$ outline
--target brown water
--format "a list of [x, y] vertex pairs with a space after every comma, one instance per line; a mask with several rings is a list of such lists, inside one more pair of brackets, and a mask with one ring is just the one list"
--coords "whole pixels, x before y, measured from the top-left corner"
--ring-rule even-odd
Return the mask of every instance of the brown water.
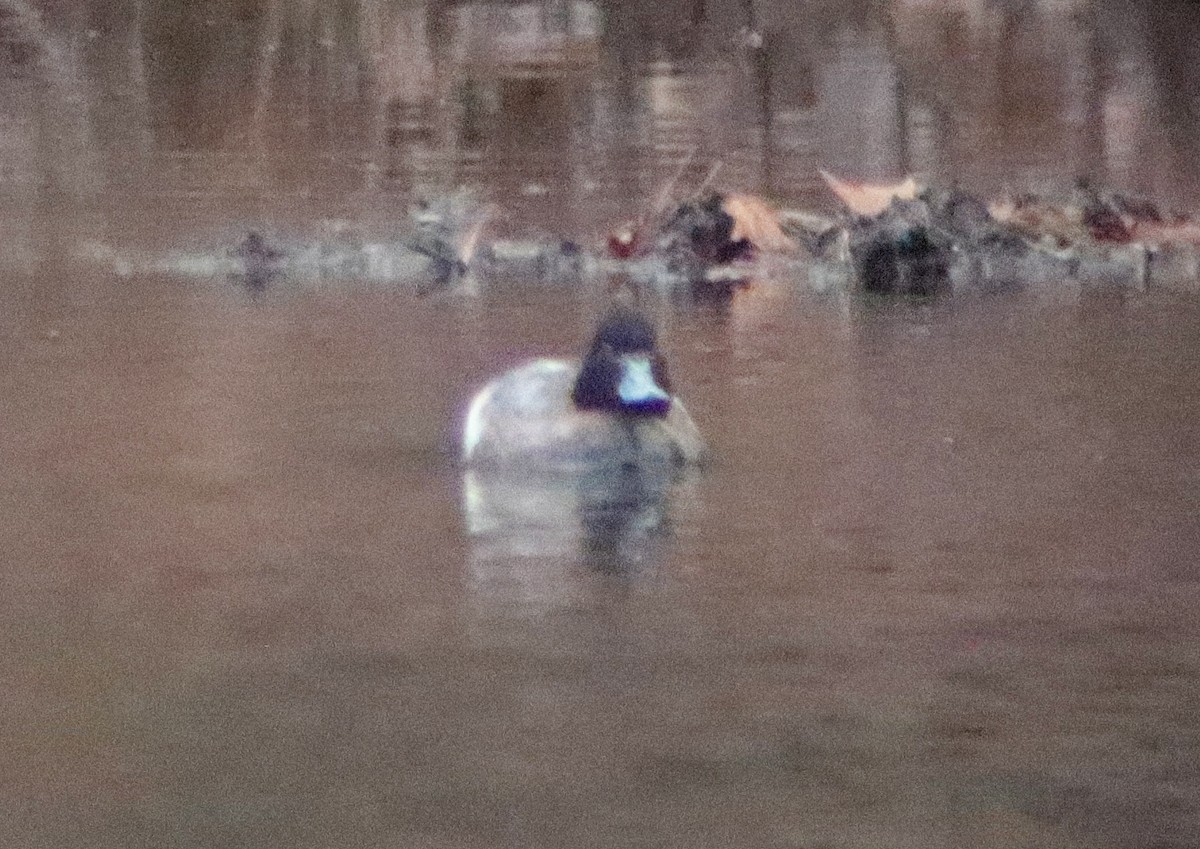
[[[715, 462], [658, 497], [618, 503], [598, 518], [552, 487], [473, 489], [453, 462], [454, 429], [467, 398], [490, 375], [531, 355], [578, 353], [603, 302], [602, 286], [498, 285], [478, 293], [427, 298], [348, 280], [302, 291], [281, 281], [255, 296], [226, 279], [132, 273], [65, 258], [85, 238], [144, 253], [210, 245], [252, 223], [303, 230], [332, 215], [379, 222], [414, 186], [412, 174], [371, 189], [282, 173], [311, 161], [306, 147], [248, 194], [191, 178], [228, 172], [227, 154], [203, 148], [182, 177], [164, 129], [143, 164], [151, 187], [66, 201], [18, 168], [9, 177], [7, 270], [0, 288], [0, 764], [0, 845], [8, 847], [609, 847], [1193, 847], [1200, 844], [1200, 339], [1196, 295], [1063, 287], [913, 305], [813, 295], [798, 276], [761, 279], [726, 303], [653, 302], [674, 381], [710, 443]], [[553, 177], [535, 152], [461, 171], [512, 202], [513, 225], [590, 234], [655, 190], [680, 156], [639, 141], [642, 158], [614, 167], [595, 207], [563, 220], [553, 210], [580, 205]], [[818, 56], [814, 108], [829, 109], [835, 80], [862, 79], [889, 42], [875, 21], [812, 6], [831, 32], [784, 43]], [[1069, 109], [1013, 118], [997, 146], [1015, 183], [1074, 176], [1075, 167], [1019, 146], [1049, 125], [1068, 126]], [[1162, 159], [1108, 158], [1104, 174], [1122, 185], [1121, 161], [1186, 206], [1194, 179]], [[1123, 78], [1153, 89], [1152, 69], [1174, 57], [1168, 36], [1151, 29], [1128, 77], [1102, 75], [1111, 99]], [[811, 151], [776, 164], [773, 193], [809, 198]], [[724, 122], [725, 186], [764, 185], [736, 164], [737, 124]], [[1064, 19], [1023, 16], [1025, 44], [1059, 44]], [[845, 145], [843, 162], [886, 171], [886, 142]], [[1181, 150], [1140, 112], [1121, 137]], [[544, 512], [473, 535], [484, 515], [518, 512], [517, 495]], [[1000, 178], [997, 162], [961, 163], [981, 188]], [[1062, 78], [1049, 76], [1054, 104], [1069, 100]], [[534, 179], [548, 189], [512, 195]]]

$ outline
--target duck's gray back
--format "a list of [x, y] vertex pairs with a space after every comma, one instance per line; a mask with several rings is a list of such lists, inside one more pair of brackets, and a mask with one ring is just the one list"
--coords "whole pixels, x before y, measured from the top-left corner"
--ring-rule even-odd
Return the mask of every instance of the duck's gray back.
[[463, 437], [463, 459], [472, 465], [537, 469], [569, 469], [605, 465], [679, 464], [699, 461], [705, 450], [697, 429], [681, 403], [675, 400], [670, 414], [664, 419], [630, 419], [599, 412], [577, 411], [569, 397], [580, 365], [576, 361], [540, 359], [507, 372], [484, 388], [473, 401], [467, 415]]

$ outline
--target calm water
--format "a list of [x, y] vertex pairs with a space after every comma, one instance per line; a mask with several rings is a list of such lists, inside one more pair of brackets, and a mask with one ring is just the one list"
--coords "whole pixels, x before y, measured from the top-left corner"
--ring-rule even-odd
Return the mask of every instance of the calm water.
[[[632, 481], [596, 497], [570, 487], [464, 480], [453, 458], [456, 423], [469, 396], [489, 376], [530, 356], [579, 352], [604, 301], [602, 286], [511, 284], [432, 299], [347, 279], [304, 290], [280, 281], [254, 296], [225, 278], [115, 273], [111, 264], [70, 257], [84, 239], [148, 254], [223, 245], [247, 225], [300, 233], [333, 216], [385, 226], [421, 176], [366, 169], [319, 180], [305, 142], [255, 183], [219, 182], [231, 154], [211, 139], [182, 159], [173, 132], [204, 140], [202, 125], [173, 126], [197, 92], [152, 63], [151, 103], [172, 91], [177, 101], [153, 127], [138, 185], [69, 200], [39, 181], [74, 168], [71, 156], [19, 160], [7, 176], [5, 272], [0, 288], [0, 750], [0, 845], [15, 847], [748, 847], [1019, 847], [1188, 849], [1200, 842], [1200, 339], [1196, 295], [1063, 287], [918, 305], [812, 295], [801, 274], [761, 279], [726, 303], [651, 302], [676, 384], [713, 448], [713, 465], [660, 491]], [[782, 41], [814, 62], [807, 98], [776, 93], [772, 113], [810, 145], [764, 175], [738, 156], [744, 127], [726, 115], [708, 142], [729, 164], [718, 182], [805, 200], [820, 150], [840, 150], [843, 169], [895, 173], [892, 135], [829, 146], [803, 127], [887, 63], [889, 41], [915, 31], [812, 5], [826, 29]], [[681, 154], [651, 132], [645, 100], [611, 106], [635, 137], [611, 143], [565, 131], [583, 150], [635, 152], [595, 180], [560, 181], [557, 168], [532, 151], [453, 167], [510, 204], [513, 229], [549, 227], [586, 238], [655, 191]], [[1108, 178], [1196, 206], [1189, 172], [1169, 170], [1191, 119], [1169, 96], [1140, 102], [1177, 48], [1152, 28], [1102, 78]], [[1038, 131], [1072, 126], [1071, 93], [1092, 85], [1036, 60], [1074, 18], [1023, 16], [1022, 53], [1047, 82], [1051, 112], [1009, 116], [1004, 139], [955, 132], [901, 145], [907, 157], [949, 151], [981, 189], [1000, 182], [1000, 166], [961, 155], [996, 148], [1015, 184], [1073, 177], [1076, 163]], [[957, 17], [946, 49], [987, 69], [986, 38]], [[66, 82], [16, 77], [6, 106], [20, 119], [22, 96]], [[108, 162], [123, 136], [97, 122], [87, 151]], [[203, 84], [224, 91], [263, 83], [252, 64]], [[97, 24], [47, 15], [46, 30], [69, 48], [71, 27]], [[78, 78], [129, 80], [90, 55]], [[621, 79], [596, 72], [594, 116]], [[1092, 35], [1123, 20], [1104, 5]], [[652, 87], [652, 54], [634, 78]], [[1124, 107], [1171, 112], [1165, 124]], [[1122, 159], [1130, 145], [1164, 155]]]

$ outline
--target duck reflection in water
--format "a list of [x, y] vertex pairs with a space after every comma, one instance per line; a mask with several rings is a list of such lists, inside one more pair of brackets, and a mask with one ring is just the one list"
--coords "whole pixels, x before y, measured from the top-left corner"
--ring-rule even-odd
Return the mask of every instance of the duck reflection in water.
[[472, 542], [471, 571], [477, 588], [494, 595], [513, 595], [554, 607], [553, 599], [572, 594], [588, 573], [632, 578], [653, 572], [659, 561], [662, 547], [671, 537], [671, 514], [677, 501], [688, 498], [689, 476], [657, 467], [646, 468], [627, 467], [608, 470], [594, 470], [570, 478], [538, 476], [522, 480], [518, 475], [500, 475], [469, 470], [463, 476], [463, 508]]
[[646, 567], [667, 531], [671, 502], [685, 480], [705, 459], [707, 449], [693, 420], [671, 389], [652, 323], [638, 310], [619, 303], [604, 316], [582, 361], [538, 359], [507, 372], [486, 385], [470, 403], [463, 428], [462, 455], [464, 465], [463, 505], [469, 531], [475, 541], [476, 579], [515, 579], [532, 592], [541, 593], [562, 582], [561, 564], [565, 557], [604, 572], [632, 573]]

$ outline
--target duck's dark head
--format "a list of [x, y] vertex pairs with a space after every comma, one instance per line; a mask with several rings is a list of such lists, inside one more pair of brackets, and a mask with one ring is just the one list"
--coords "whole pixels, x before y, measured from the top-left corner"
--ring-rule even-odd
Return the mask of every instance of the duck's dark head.
[[572, 400], [577, 408], [637, 416], [664, 416], [670, 411], [671, 397], [665, 362], [657, 350], [655, 330], [651, 322], [638, 312], [624, 308], [616, 308], [607, 315], [598, 328], [572, 391]]

